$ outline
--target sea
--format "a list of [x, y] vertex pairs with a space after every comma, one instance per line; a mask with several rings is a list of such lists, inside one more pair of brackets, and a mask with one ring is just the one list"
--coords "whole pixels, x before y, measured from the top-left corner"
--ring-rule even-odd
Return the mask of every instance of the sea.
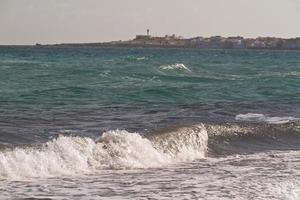
[[25, 200], [47, 199], [60, 200], [72, 199], [109, 200], [128, 199], [155, 200], [169, 199], [228, 200], [285, 200], [300, 199], [300, 51], [244, 50], [211, 50], [189, 49], [71, 47], [57, 46], [1, 46], [0, 51], [0, 199]]

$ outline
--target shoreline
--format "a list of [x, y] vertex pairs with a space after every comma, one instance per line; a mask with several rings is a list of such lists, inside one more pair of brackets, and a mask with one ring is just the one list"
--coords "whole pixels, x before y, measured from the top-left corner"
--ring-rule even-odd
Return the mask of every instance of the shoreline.
[[208, 37], [204, 37], [184, 38], [176, 35], [160, 37], [148, 35], [138, 35], [133, 39], [124, 41], [120, 40], [119, 41], [103, 42], [75, 43], [42, 44], [38, 43], [34, 45], [0, 45], [0, 47], [48, 47], [77, 48], [87, 47], [88, 48], [148, 48], [171, 49], [183, 49], [222, 50], [300, 50], [300, 37], [286, 39], [282, 38], [270, 37], [244, 38], [240, 36], [234, 37], [226, 37], [218, 36]]

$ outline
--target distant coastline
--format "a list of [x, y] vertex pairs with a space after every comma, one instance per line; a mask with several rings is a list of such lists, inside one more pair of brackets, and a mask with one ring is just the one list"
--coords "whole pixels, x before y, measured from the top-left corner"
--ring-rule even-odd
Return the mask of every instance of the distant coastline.
[[184, 38], [179, 36], [173, 35], [167, 35], [162, 37], [156, 36], [152, 36], [147, 33], [147, 35], [138, 35], [133, 39], [125, 41], [117, 41], [98, 43], [73, 43], [51, 44], [37, 44], [34, 46], [49, 47], [113, 47], [120, 48], [124, 47], [131, 48], [183, 48], [206, 49], [259, 49], [282, 50], [300, 50], [300, 37], [287, 39], [282, 38], [270, 37], [245, 38], [240, 36], [232, 37], [212, 36], [214, 37], [204, 37]]

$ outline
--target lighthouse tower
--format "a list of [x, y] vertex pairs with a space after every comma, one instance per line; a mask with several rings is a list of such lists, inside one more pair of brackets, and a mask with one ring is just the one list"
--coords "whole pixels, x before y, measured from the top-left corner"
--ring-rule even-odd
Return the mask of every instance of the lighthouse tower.
[[151, 39], [150, 32], [149, 28], [148, 30], [147, 28], [147, 35], [136, 35], [135, 41], [136, 40], [147, 40]]

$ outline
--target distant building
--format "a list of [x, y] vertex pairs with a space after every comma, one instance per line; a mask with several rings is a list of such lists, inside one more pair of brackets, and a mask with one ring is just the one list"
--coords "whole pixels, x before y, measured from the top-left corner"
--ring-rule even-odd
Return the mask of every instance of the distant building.
[[151, 39], [151, 36], [149, 35], [136, 35], [136, 38], [134, 39], [139, 40], [146, 40]]
[[136, 36], [135, 40], [148, 40], [152, 38], [150, 34], [150, 30], [148, 28], [147, 30], [147, 35], [136, 35]]
[[177, 36], [174, 34], [172, 35], [165, 35], [164, 39], [169, 40], [178, 40], [185, 39], [181, 36]]

